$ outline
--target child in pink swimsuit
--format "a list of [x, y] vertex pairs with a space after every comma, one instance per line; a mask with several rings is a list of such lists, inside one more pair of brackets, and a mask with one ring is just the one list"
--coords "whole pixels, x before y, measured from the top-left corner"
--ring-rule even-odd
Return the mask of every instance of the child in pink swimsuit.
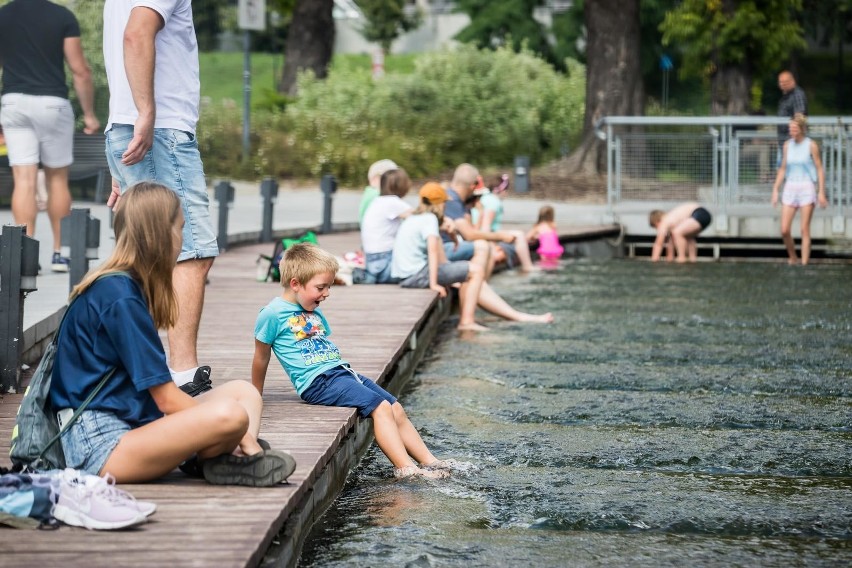
[[559, 237], [554, 220], [554, 209], [550, 206], [543, 206], [540, 210], [538, 220], [536, 224], [527, 234], [527, 240], [530, 241], [537, 238], [539, 242], [537, 252], [542, 260], [553, 261], [557, 260], [562, 256], [564, 249], [559, 241]]

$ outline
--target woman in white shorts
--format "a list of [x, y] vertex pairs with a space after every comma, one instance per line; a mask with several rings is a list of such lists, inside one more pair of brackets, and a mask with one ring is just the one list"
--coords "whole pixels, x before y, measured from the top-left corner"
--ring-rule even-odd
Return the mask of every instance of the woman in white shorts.
[[806, 136], [806, 120], [804, 115], [796, 114], [791, 121], [789, 127], [790, 138], [784, 144], [782, 159], [773, 188], [771, 201], [774, 208], [777, 204], [779, 189], [783, 180], [781, 230], [783, 241], [787, 250], [789, 264], [798, 264], [799, 260], [791, 232], [792, 223], [797, 210], [801, 208], [801, 264], [808, 264], [811, 246], [810, 225], [815, 203], [824, 208], [828, 205], [825, 190], [825, 178], [817, 143]]

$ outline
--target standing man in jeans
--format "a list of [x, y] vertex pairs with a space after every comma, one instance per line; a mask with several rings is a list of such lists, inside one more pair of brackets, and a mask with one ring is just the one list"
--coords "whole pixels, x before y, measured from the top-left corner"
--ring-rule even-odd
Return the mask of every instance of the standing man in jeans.
[[172, 189], [180, 198], [184, 217], [183, 246], [173, 273], [173, 285], [179, 309], [176, 325], [168, 330], [169, 362], [174, 381], [186, 392], [195, 395], [210, 389], [210, 366], [198, 366], [197, 338], [204, 297], [207, 274], [219, 250], [209, 211], [209, 200], [203, 167], [196, 140], [196, 126], [199, 114], [200, 92], [198, 51], [193, 23], [191, 0], [106, 0], [104, 8], [104, 57], [110, 92], [110, 112], [106, 132], [106, 151], [113, 179], [113, 188], [108, 204], [114, 207], [123, 191], [141, 181], [154, 181]]
[[72, 200], [68, 185], [68, 171], [73, 159], [74, 114], [68, 96], [64, 63], [71, 69], [75, 91], [84, 114], [85, 134], [95, 134], [101, 125], [94, 113], [94, 90], [90, 69], [83, 53], [78, 21], [70, 10], [46, 0], [15, 0], [0, 8], [0, 65], [3, 69], [2, 105], [0, 117], [8, 151], [9, 164], [13, 170], [14, 185], [11, 207], [15, 223], [26, 225], [27, 236], [34, 235], [37, 214], [36, 193], [39, 163], [43, 165], [48, 191], [48, 211], [53, 233], [52, 271], [68, 272], [68, 259], [61, 256], [61, 219], [69, 214]]

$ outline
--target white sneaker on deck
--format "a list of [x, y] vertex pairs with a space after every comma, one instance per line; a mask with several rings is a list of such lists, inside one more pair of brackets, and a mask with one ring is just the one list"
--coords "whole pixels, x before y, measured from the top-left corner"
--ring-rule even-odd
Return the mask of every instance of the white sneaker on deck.
[[137, 501], [128, 493], [116, 488], [112, 476], [100, 477], [83, 473], [68, 467], [61, 475], [58, 496], [53, 512], [54, 517], [65, 524], [98, 530], [120, 529], [138, 525], [147, 521], [147, 517], [156, 511], [156, 504], [147, 502]]

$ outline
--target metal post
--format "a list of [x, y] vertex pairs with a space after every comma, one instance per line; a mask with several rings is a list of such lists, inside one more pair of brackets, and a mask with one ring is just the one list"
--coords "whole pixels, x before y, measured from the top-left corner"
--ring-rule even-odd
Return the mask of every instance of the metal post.
[[81, 281], [89, 269], [89, 260], [97, 258], [97, 249], [99, 245], [100, 227], [100, 221], [89, 214], [90, 209], [83, 209], [73, 208], [70, 214], [61, 220], [61, 239], [63, 255], [69, 257], [69, 292]]
[[514, 180], [514, 188], [516, 193], [528, 193], [530, 188], [529, 172], [530, 166], [530, 160], [528, 156], [515, 156], [514, 161], [514, 171], [515, 175]]
[[248, 160], [250, 149], [250, 109], [251, 85], [250, 30], [244, 30], [244, 69], [243, 73], [244, 83], [243, 128], [242, 135], [242, 158], [244, 162]]
[[332, 232], [332, 197], [337, 188], [337, 183], [335, 177], [330, 174], [325, 174], [321, 180], [321, 190], [324, 195], [323, 219], [321, 233], [327, 234]]
[[263, 204], [262, 223], [260, 238], [260, 242], [268, 242], [272, 241], [273, 209], [275, 202], [276, 204], [279, 185], [273, 177], [267, 177], [262, 180], [260, 190]]
[[25, 235], [25, 226], [8, 225], [3, 227], [0, 237], [0, 393], [14, 393], [20, 391], [20, 362], [23, 349], [23, 311], [25, 294], [37, 289], [38, 260], [39, 242]]
[[223, 180], [216, 184], [215, 189], [215, 198], [218, 203], [219, 212], [218, 219], [218, 232], [217, 239], [219, 250], [223, 251], [227, 249], [228, 241], [227, 229], [228, 221], [228, 210], [230, 205], [234, 200], [234, 187], [227, 181]]

